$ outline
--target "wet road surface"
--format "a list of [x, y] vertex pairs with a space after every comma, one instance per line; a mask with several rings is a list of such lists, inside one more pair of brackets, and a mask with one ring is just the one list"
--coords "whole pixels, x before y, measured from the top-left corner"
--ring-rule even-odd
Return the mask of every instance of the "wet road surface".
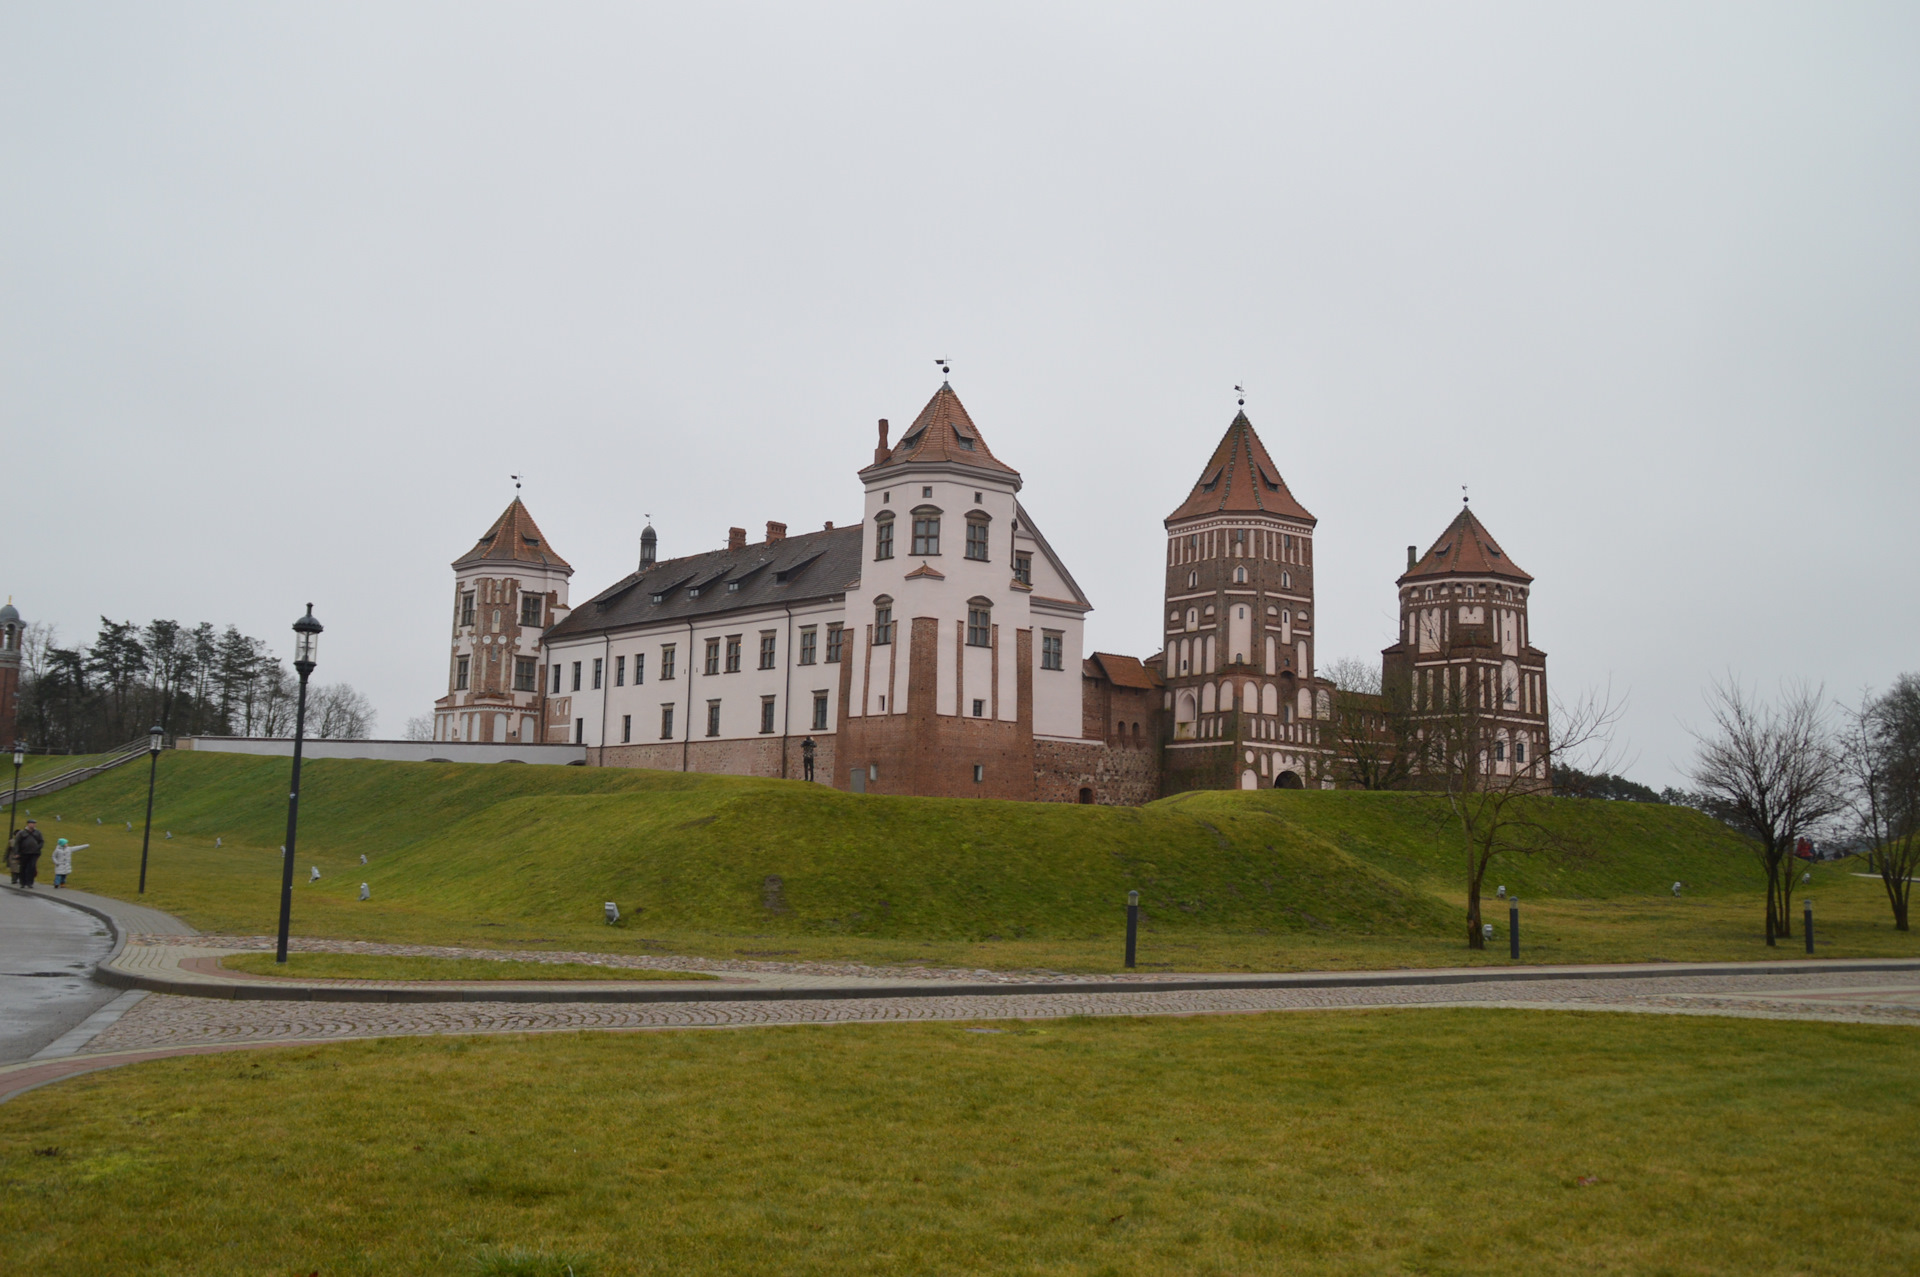
[[57, 1040], [119, 994], [118, 990], [93, 983], [89, 976], [93, 966], [111, 953], [112, 939], [105, 924], [91, 915], [39, 897], [53, 895], [52, 887], [38, 887], [30, 894], [0, 889], [0, 1064], [24, 1060]]

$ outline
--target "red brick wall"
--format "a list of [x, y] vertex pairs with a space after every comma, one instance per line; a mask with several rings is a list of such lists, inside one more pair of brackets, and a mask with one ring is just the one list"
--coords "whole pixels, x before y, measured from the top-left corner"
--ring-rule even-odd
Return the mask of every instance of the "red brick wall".
[[1081, 789], [1091, 789], [1094, 804], [1137, 806], [1158, 798], [1160, 785], [1159, 746], [1157, 739], [1135, 748], [1130, 742], [1122, 747], [1099, 741], [1069, 742], [1042, 738], [1034, 742], [1035, 798], [1041, 801], [1079, 803]]

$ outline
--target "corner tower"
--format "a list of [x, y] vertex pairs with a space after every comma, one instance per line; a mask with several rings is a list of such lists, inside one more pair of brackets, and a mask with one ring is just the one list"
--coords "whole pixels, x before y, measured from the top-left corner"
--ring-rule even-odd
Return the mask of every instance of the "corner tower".
[[1029, 799], [1036, 797], [1035, 739], [1081, 740], [1082, 623], [1090, 605], [1019, 501], [1021, 474], [995, 456], [950, 384], [943, 384], [893, 446], [883, 419], [873, 463], [859, 472], [865, 491], [860, 577], [847, 586], [835, 786], [865, 792]]
[[1489, 765], [1496, 776], [1537, 774], [1543, 790], [1552, 784], [1544, 766], [1549, 727], [1544, 652], [1531, 645], [1528, 609], [1532, 577], [1507, 555], [1469, 508], [1464, 507], [1423, 556], [1409, 545], [1407, 570], [1398, 578], [1400, 627], [1397, 643], [1383, 651], [1383, 680], [1409, 688], [1415, 710], [1462, 704], [1472, 713], [1491, 744]]
[[543, 631], [568, 615], [567, 584], [573, 570], [547, 542], [521, 500], [517, 496], [487, 532], [451, 566], [456, 574], [447, 694], [435, 702], [434, 740], [538, 743], [545, 682], [540, 664]]
[[24, 629], [22, 618], [9, 597], [7, 603], [0, 607], [0, 749], [11, 751], [17, 739], [18, 721], [18, 699]]
[[1317, 521], [1296, 499], [1243, 411], [1232, 421], [1186, 500], [1167, 519], [1164, 668], [1172, 733], [1166, 749], [1163, 788], [1167, 793], [1206, 788], [1307, 787], [1330, 783], [1329, 753], [1321, 740], [1321, 722], [1331, 717], [1331, 685], [1315, 677], [1313, 537]]

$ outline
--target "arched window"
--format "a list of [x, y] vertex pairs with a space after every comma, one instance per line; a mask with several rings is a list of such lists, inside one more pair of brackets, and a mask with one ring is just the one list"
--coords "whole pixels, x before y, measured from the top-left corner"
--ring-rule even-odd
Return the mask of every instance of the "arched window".
[[1247, 579], [1247, 573], [1245, 567], [1236, 567], [1234, 574], [1234, 579], [1235, 583], [1245, 583]]
[[1291, 589], [1290, 573], [1283, 570], [1282, 577], [1282, 585], [1284, 589]]
[[1187, 585], [1189, 589], [1197, 588], [1198, 580], [1198, 576], [1197, 571], [1190, 571], [1188, 576]]
[[912, 555], [922, 557], [940, 555], [940, 509], [929, 506], [921, 506], [913, 511], [913, 526]]
[[875, 600], [874, 629], [874, 643], [878, 645], [891, 644], [893, 632], [892, 604], [893, 600], [888, 595], [880, 595]]

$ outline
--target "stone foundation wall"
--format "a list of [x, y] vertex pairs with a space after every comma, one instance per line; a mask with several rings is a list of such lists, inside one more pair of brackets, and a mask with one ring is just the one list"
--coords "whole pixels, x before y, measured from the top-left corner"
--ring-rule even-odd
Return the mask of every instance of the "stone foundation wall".
[[[805, 776], [802, 746], [805, 737], [765, 737], [617, 745], [585, 750], [588, 765], [780, 778], [801, 779]], [[828, 784], [834, 775], [835, 737], [830, 733], [814, 733], [816, 780]]]
[[1082, 789], [1091, 789], [1094, 804], [1138, 806], [1159, 798], [1160, 782], [1159, 749], [1157, 745], [1114, 745], [1095, 740], [1079, 742], [1038, 739], [1034, 743], [1035, 798], [1041, 801], [1079, 803]]

